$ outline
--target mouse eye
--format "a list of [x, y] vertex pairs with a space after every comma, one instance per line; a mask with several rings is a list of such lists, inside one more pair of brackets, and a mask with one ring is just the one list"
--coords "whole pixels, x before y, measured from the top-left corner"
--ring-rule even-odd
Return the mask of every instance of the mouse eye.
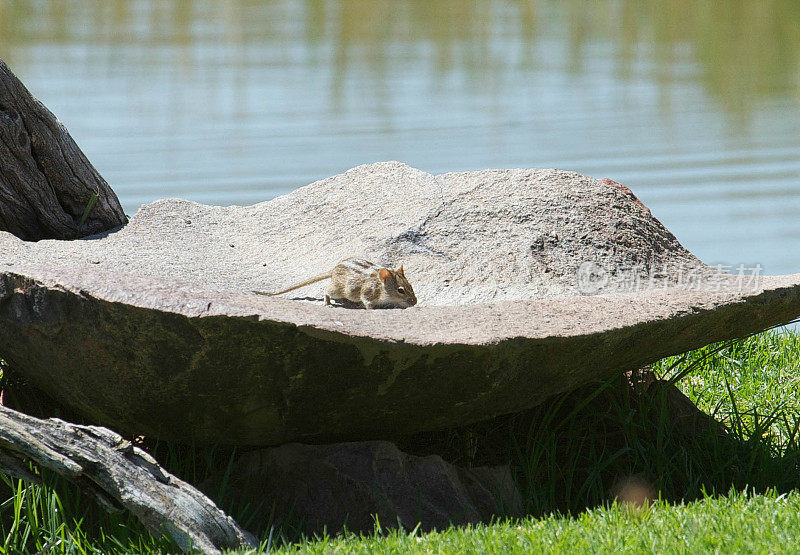
[[402, 295], [406, 294], [405, 293], [405, 291], [403, 287], [398, 287], [397, 291]]

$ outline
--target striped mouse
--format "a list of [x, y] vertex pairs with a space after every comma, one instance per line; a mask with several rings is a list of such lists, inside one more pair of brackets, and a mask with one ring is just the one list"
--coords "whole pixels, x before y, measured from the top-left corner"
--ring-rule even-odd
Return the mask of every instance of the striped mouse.
[[417, 299], [411, 285], [404, 275], [404, 269], [402, 265], [395, 270], [379, 266], [361, 258], [349, 258], [341, 261], [330, 271], [297, 284], [278, 292], [253, 291], [261, 295], [274, 296], [289, 292], [326, 279], [331, 279], [325, 290], [325, 304], [331, 305], [331, 299], [362, 304], [366, 309], [381, 308], [405, 308], [416, 305]]

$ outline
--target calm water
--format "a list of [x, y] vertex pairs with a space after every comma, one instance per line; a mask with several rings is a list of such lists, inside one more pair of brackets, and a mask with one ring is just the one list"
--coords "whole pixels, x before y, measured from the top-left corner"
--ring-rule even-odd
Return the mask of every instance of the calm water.
[[177, 196], [212, 204], [251, 204], [363, 163], [395, 158], [430, 172], [498, 167], [559, 167], [628, 184], [689, 249], [709, 263], [760, 264], [771, 274], [800, 272], [800, 2], [793, 0], [621, 1], [356, 1], [289, 0], [260, 3], [243, 1], [105, 1], [44, 2], [0, 0], [0, 56], [65, 124], [120, 197], [128, 214], [155, 198]]

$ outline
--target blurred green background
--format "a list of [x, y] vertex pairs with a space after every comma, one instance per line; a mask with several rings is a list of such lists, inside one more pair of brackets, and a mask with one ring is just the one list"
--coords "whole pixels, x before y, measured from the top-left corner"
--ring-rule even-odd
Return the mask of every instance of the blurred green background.
[[211, 204], [251, 204], [363, 163], [396, 159], [431, 172], [498, 167], [555, 167], [613, 179], [628, 185], [690, 250], [709, 263], [762, 265], [769, 274], [800, 272], [800, 3], [796, 0], [523, 1], [387, 0], [277, 0], [272, 2], [192, 0], [34, 1], [0, 0], [0, 56], [62, 121], [119, 195], [129, 215], [154, 198], [177, 196]]

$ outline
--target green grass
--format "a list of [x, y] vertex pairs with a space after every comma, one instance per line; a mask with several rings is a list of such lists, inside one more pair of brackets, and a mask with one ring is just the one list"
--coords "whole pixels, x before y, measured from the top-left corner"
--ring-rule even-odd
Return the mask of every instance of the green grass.
[[732, 491], [724, 497], [712, 497], [688, 504], [671, 504], [659, 501], [642, 510], [617, 504], [585, 511], [574, 517], [552, 515], [538, 519], [528, 519], [458, 528], [426, 534], [414, 534], [397, 531], [382, 535], [320, 539], [316, 541], [282, 548], [280, 552], [305, 551], [316, 553], [405, 553], [409, 552], [444, 553], [476, 552], [489, 553], [588, 552], [594, 553], [691, 552], [706, 551], [728, 553], [752, 552], [765, 553], [795, 553], [800, 545], [800, 495], [794, 493], [780, 497], [772, 492], [762, 495], [753, 495]]
[[[714, 427], [690, 433], [665, 408], [670, 401], [663, 388], [653, 387], [641, 396], [632, 394], [616, 379], [556, 399], [529, 412], [464, 429], [444, 431], [427, 444], [410, 440], [401, 447], [415, 453], [438, 452], [461, 465], [503, 461], [512, 464], [524, 498], [526, 518], [501, 520], [493, 524], [451, 528], [429, 533], [378, 530], [367, 536], [343, 533], [333, 537], [303, 538], [289, 523], [260, 531], [247, 508], [226, 504], [224, 478], [233, 453], [222, 448], [208, 452], [172, 445], [151, 446], [157, 458], [173, 472], [195, 484], [210, 476], [218, 478], [210, 494], [247, 529], [262, 535], [264, 548], [292, 551], [392, 552], [529, 551], [543, 549], [565, 551], [724, 551], [791, 552], [800, 546], [800, 405], [800, 333], [770, 331], [745, 340], [711, 346], [654, 364], [655, 373], [672, 379], [699, 408], [724, 424], [729, 433], [722, 437]], [[177, 547], [165, 538], [152, 538], [129, 514], [106, 515], [63, 480], [45, 473], [43, 487], [8, 480], [0, 484], [0, 546], [3, 552], [174, 552]], [[631, 480], [659, 499], [641, 508], [614, 501], [621, 484]]]
[[2, 481], [0, 488], [6, 500], [0, 505], [0, 553], [122, 553], [163, 551], [176, 552], [178, 547], [167, 538], [156, 539], [145, 530], [138, 521], [126, 513], [107, 514], [103, 512], [62, 479], [49, 473], [44, 473], [42, 485], [29, 484], [1, 475]]
[[[777, 440], [778, 444], [786, 444], [787, 425], [779, 421], [783, 418], [794, 418], [800, 415], [800, 332], [782, 333], [772, 331], [747, 340], [734, 342], [716, 354], [698, 370], [680, 379], [678, 385], [701, 409], [729, 425], [733, 424], [737, 414], [742, 415], [747, 424], [753, 426], [756, 416], [764, 417], [770, 415], [777, 417], [770, 427], [770, 432], [781, 435]], [[698, 361], [712, 351], [714, 347], [707, 347], [683, 356], [690, 363]], [[657, 366], [663, 372], [675, 359], [666, 359]]]

